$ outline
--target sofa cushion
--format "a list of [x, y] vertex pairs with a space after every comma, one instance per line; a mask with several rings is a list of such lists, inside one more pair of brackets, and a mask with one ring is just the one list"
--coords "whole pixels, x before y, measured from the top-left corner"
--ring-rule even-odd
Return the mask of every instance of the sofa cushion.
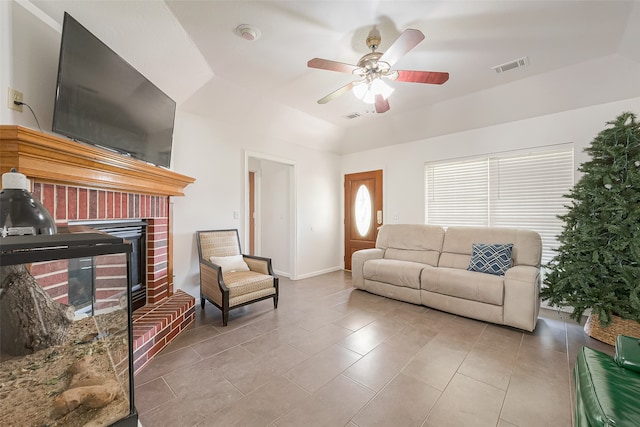
[[542, 246], [540, 235], [535, 231], [500, 227], [476, 227], [452, 226], [447, 229], [444, 240], [438, 266], [466, 269], [469, 265], [472, 249], [472, 244], [480, 242], [502, 244], [513, 243], [513, 250], [512, 254], [513, 266], [521, 265], [540, 266]]
[[387, 283], [394, 285], [416, 289], [420, 289], [420, 275], [423, 269], [428, 268], [434, 268], [427, 265], [415, 262], [387, 259], [368, 260], [364, 265], [363, 270], [363, 275], [365, 280], [370, 280]]
[[421, 263], [436, 266], [439, 258], [445, 233], [443, 228], [439, 226], [420, 224], [386, 224], [381, 227], [376, 242], [376, 248], [385, 249], [384, 258]]
[[513, 244], [496, 244], [474, 243], [472, 246], [472, 253], [470, 263], [467, 270], [497, 275], [504, 275], [506, 271], [512, 266], [512, 252]]
[[504, 277], [454, 268], [439, 267], [423, 270], [421, 274], [421, 285], [423, 290], [479, 302], [502, 306], [504, 299]]

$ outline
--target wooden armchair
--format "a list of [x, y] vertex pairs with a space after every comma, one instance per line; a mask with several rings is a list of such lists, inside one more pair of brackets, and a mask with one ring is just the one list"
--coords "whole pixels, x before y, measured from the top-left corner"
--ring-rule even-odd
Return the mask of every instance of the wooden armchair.
[[274, 274], [271, 263], [272, 259], [242, 254], [240, 244], [239, 235], [236, 229], [227, 230], [196, 231], [199, 258], [201, 306], [204, 310], [206, 299], [222, 311], [223, 317], [223, 326], [227, 326], [230, 309], [239, 307], [273, 297], [274, 308], [277, 309], [278, 299], [278, 277]]

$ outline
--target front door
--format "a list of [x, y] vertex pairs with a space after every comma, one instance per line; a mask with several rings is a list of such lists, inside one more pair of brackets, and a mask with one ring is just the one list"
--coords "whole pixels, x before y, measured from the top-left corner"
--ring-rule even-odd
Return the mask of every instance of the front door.
[[371, 171], [345, 175], [345, 250], [345, 270], [351, 270], [351, 257], [354, 252], [361, 249], [374, 248], [378, 229], [383, 224], [382, 211], [382, 170]]

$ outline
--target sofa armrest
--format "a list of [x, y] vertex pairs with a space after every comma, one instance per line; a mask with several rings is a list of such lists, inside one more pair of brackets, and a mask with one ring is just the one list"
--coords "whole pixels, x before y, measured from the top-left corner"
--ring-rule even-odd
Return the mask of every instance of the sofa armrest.
[[504, 280], [505, 292], [503, 310], [504, 308], [504, 324], [516, 327], [525, 330], [532, 331], [535, 329], [540, 307], [540, 268], [531, 266], [519, 265], [511, 268], [506, 271]]
[[364, 283], [363, 270], [364, 264], [367, 260], [376, 259], [382, 259], [384, 254], [384, 250], [377, 248], [373, 248], [371, 249], [365, 249], [357, 251], [352, 254], [352, 282], [353, 286], [360, 289], [364, 289]]

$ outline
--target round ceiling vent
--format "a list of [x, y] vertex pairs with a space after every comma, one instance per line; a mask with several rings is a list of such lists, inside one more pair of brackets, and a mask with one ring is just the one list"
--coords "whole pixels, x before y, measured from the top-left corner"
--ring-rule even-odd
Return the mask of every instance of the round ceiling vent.
[[247, 24], [243, 24], [238, 26], [235, 30], [236, 34], [248, 41], [253, 41], [257, 40], [261, 37], [261, 33], [259, 29], [253, 26]]

